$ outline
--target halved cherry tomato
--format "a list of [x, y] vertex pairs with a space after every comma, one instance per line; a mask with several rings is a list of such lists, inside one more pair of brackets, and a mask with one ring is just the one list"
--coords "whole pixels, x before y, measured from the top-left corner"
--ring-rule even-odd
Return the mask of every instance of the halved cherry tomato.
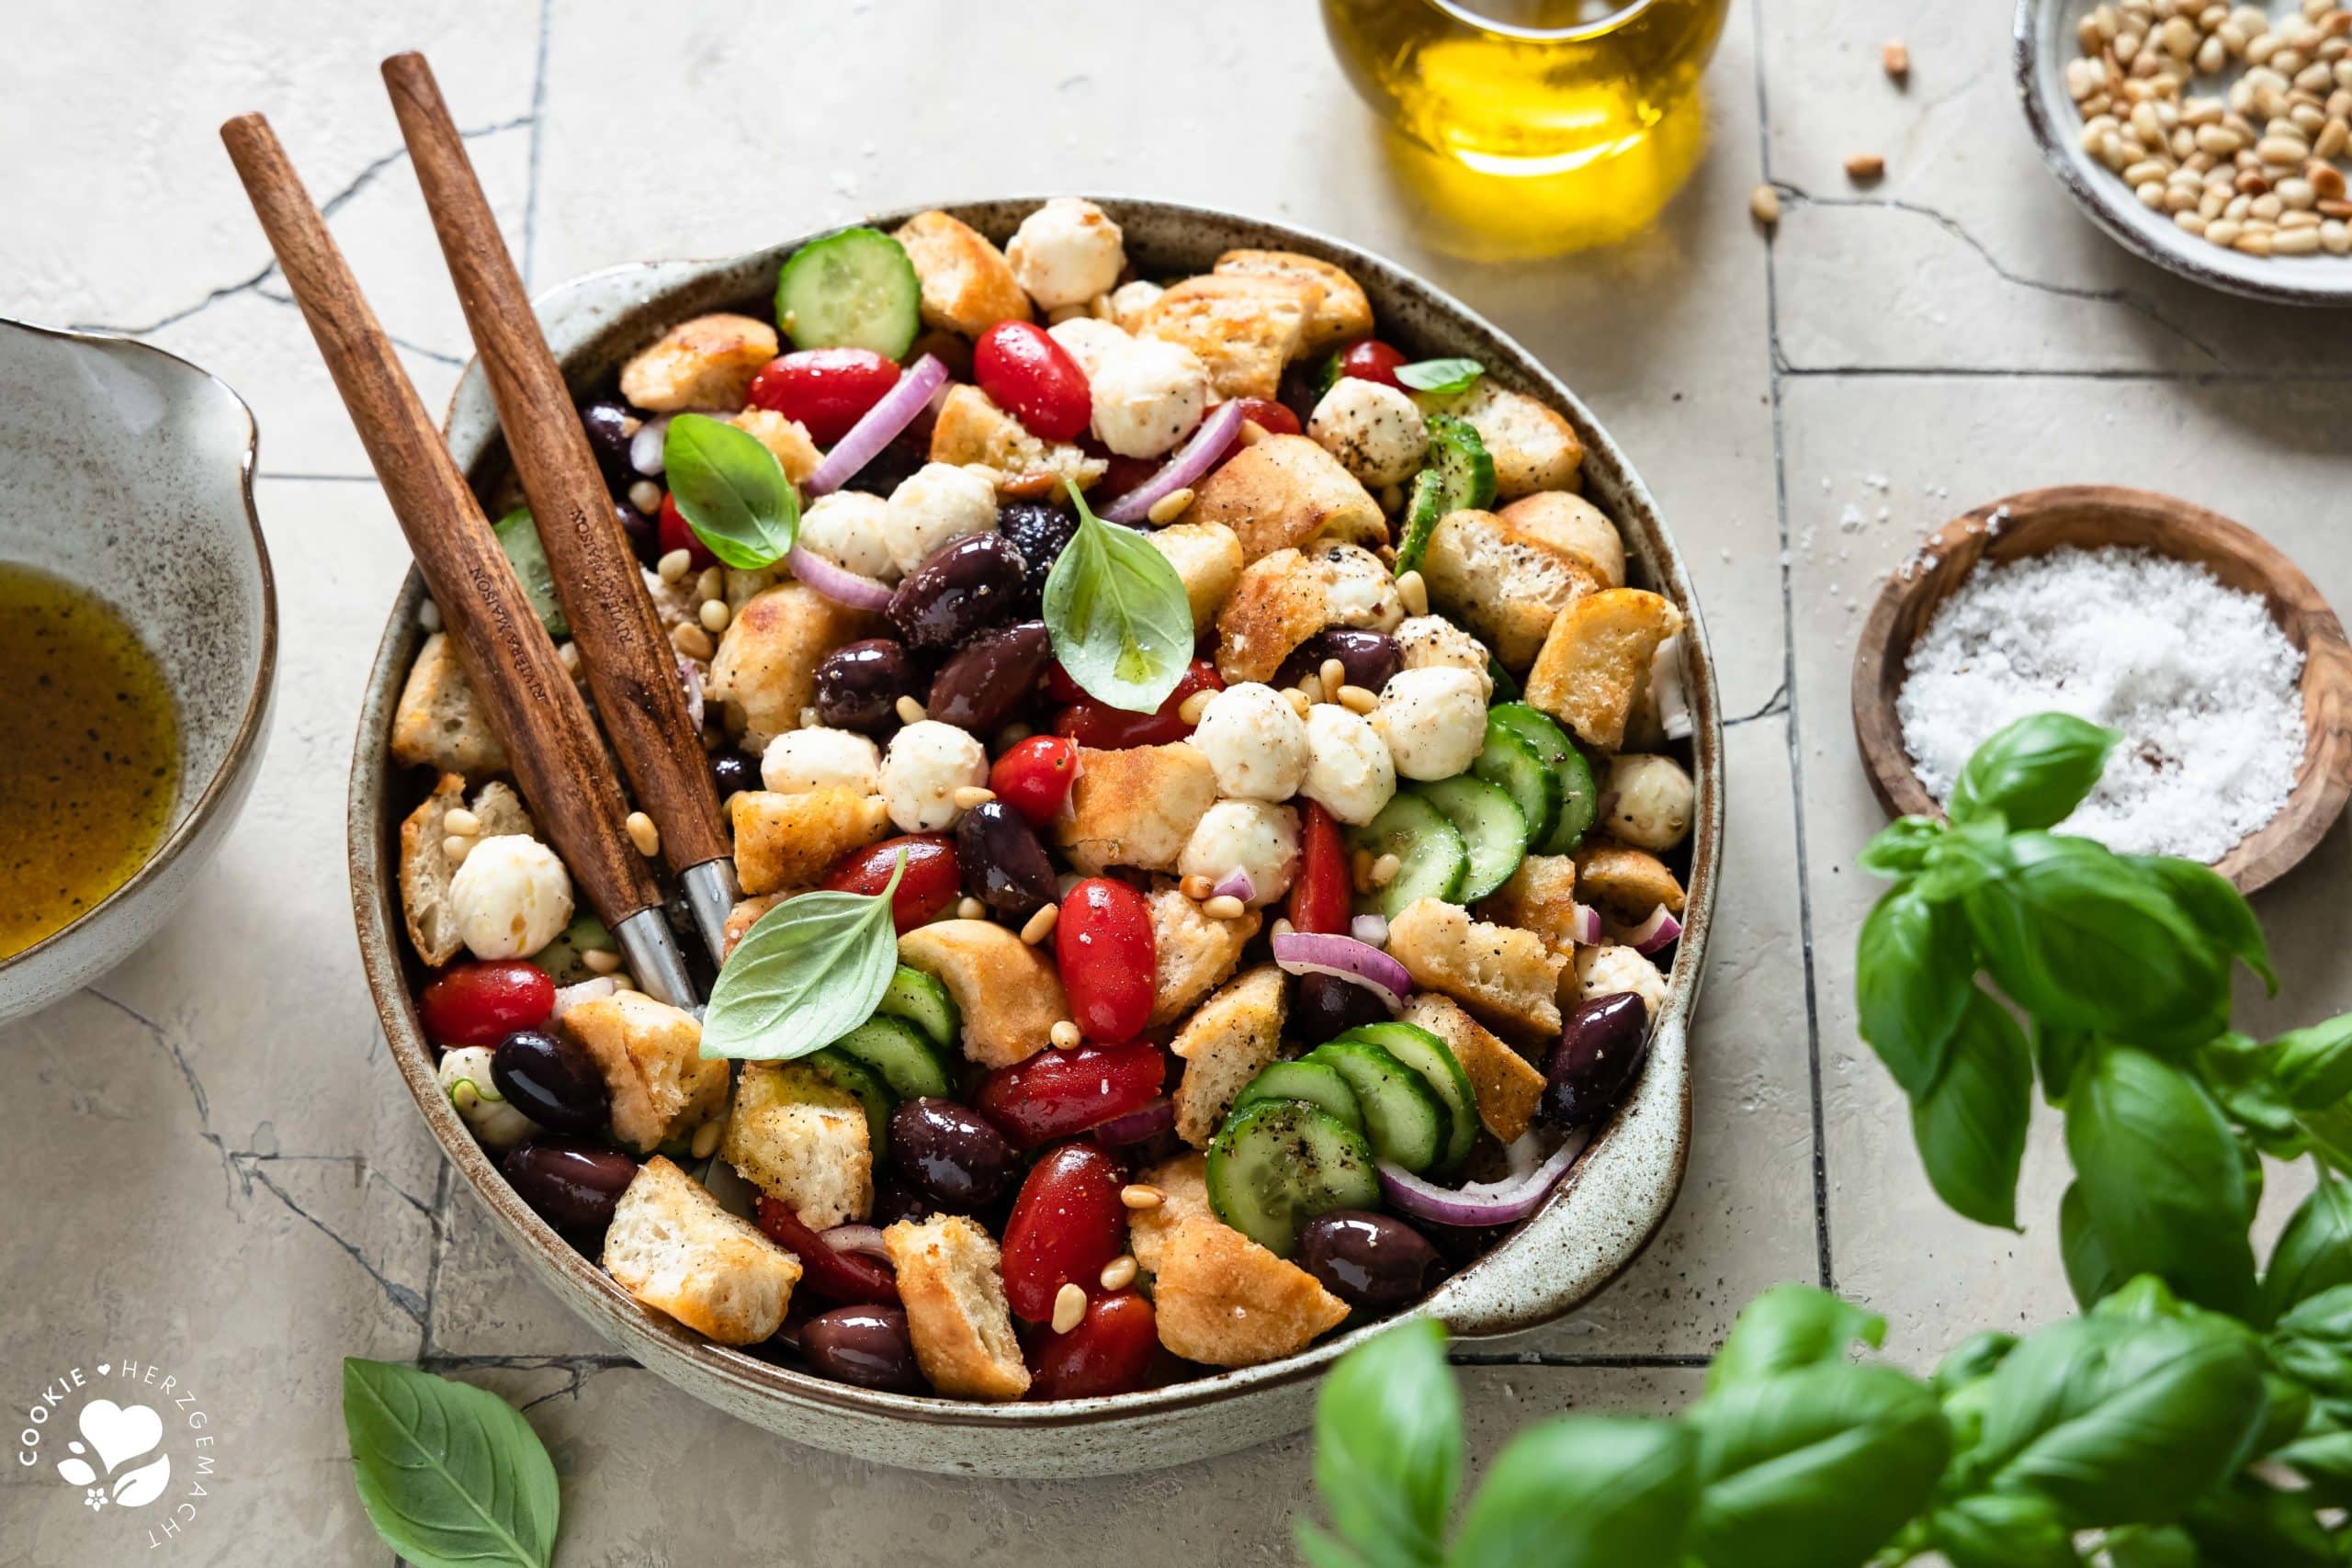
[[1014, 413], [1032, 433], [1049, 441], [1069, 441], [1088, 428], [1092, 406], [1086, 375], [1066, 349], [1043, 328], [1028, 321], [1004, 321], [990, 327], [976, 341], [973, 358], [974, 377], [982, 390], [996, 403]]
[[698, 571], [717, 564], [717, 557], [694, 531], [678, 509], [672, 494], [665, 491], [659, 509], [657, 530], [660, 551], [665, 555], [679, 548], [688, 551], [691, 570]]
[[433, 1042], [443, 1046], [494, 1046], [511, 1032], [544, 1026], [554, 1005], [556, 988], [550, 976], [534, 964], [517, 960], [465, 963], [453, 967], [425, 987], [418, 1001], [424, 1032]]
[[1158, 1348], [1155, 1312], [1150, 1302], [1130, 1288], [1093, 1297], [1079, 1325], [1067, 1334], [1040, 1336], [1033, 1348], [1034, 1376], [1027, 1396], [1034, 1399], [1059, 1399], [1105, 1396], [1136, 1390], [1146, 1385]]
[[1235, 400], [1240, 405], [1244, 421], [1257, 423], [1270, 434], [1302, 434], [1302, 426], [1297, 414], [1287, 406], [1278, 401], [1254, 398], [1243, 398]]
[[1032, 1168], [1013, 1204], [1002, 1235], [1001, 1272], [1008, 1303], [1019, 1316], [1036, 1323], [1051, 1319], [1063, 1284], [1077, 1282], [1091, 1297], [1100, 1292], [1102, 1269], [1125, 1249], [1126, 1218], [1119, 1195], [1125, 1179], [1119, 1166], [1099, 1148], [1083, 1143], [1060, 1145], [1046, 1154]]
[[1042, 829], [1051, 822], [1068, 795], [1077, 775], [1078, 742], [1059, 736], [1032, 736], [1009, 748], [991, 766], [989, 788], [1014, 807], [1032, 827]]
[[1400, 351], [1376, 339], [1365, 338], [1340, 349], [1335, 355], [1338, 376], [1366, 379], [1401, 390], [1405, 389], [1396, 377], [1396, 368], [1408, 362]]
[[960, 871], [951, 838], [942, 834], [920, 834], [889, 839], [850, 854], [837, 864], [823, 885], [828, 889], [877, 897], [888, 883], [897, 856], [904, 851], [908, 865], [893, 897], [893, 921], [900, 935], [937, 918], [960, 897]]
[[869, 1257], [838, 1251], [801, 1221], [789, 1205], [764, 1193], [758, 1199], [758, 1222], [763, 1231], [798, 1258], [802, 1269], [801, 1283], [817, 1295], [840, 1303], [895, 1304], [901, 1301], [893, 1272]]
[[1156, 950], [1149, 908], [1142, 894], [1125, 883], [1091, 876], [1074, 885], [1062, 899], [1054, 931], [1057, 964], [1074, 1020], [1087, 1041], [1110, 1042], [1131, 1040], [1146, 1027], [1153, 1000]]
[[1201, 690], [1223, 690], [1224, 682], [1210, 660], [1194, 660], [1158, 710], [1147, 715], [1112, 707], [1086, 695], [1057, 665], [1047, 674], [1047, 692], [1056, 697], [1065, 686], [1080, 694], [1056, 716], [1054, 733], [1094, 749], [1110, 750], [1164, 744], [1187, 738], [1194, 728], [1183, 721], [1180, 711], [1185, 699]]
[[747, 394], [750, 404], [779, 413], [802, 424], [812, 440], [822, 447], [835, 445], [898, 381], [901, 370], [896, 363], [874, 351], [851, 346], [790, 352], [771, 361], [753, 377]]
[[971, 1103], [1019, 1146], [1031, 1147], [1055, 1138], [1073, 1135], [1150, 1104], [1161, 1093], [1169, 1057], [1157, 1046], [1142, 1041], [1114, 1045], [1080, 1045], [1069, 1050], [1046, 1050], [985, 1076]]
[[1099, 513], [1104, 506], [1123, 496], [1157, 474], [1167, 463], [1167, 457], [1141, 458], [1109, 453], [1105, 450], [1092, 455], [1101, 457], [1106, 461], [1106, 470], [1097, 491], [1100, 499], [1091, 502]]
[[1313, 933], [1343, 933], [1348, 930], [1352, 907], [1350, 862], [1338, 822], [1325, 807], [1313, 800], [1305, 800], [1299, 876], [1291, 894], [1290, 919], [1296, 931]]

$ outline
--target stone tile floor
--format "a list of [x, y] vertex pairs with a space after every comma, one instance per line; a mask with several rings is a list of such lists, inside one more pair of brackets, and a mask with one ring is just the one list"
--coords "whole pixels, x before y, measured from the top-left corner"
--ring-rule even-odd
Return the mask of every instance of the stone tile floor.
[[[1557, 1325], [1462, 1356], [1477, 1447], [1552, 1409], [1679, 1404], [1742, 1301], [1782, 1278], [1827, 1281], [1890, 1314], [1896, 1353], [1924, 1360], [1966, 1328], [2041, 1320], [2066, 1307], [2049, 1232], [2060, 1170], [2048, 1136], [2029, 1159], [2022, 1238], [1959, 1223], [1925, 1189], [1891, 1088], [1850, 1034], [1850, 936], [1869, 895], [1851, 857], [1878, 821], [1849, 743], [1844, 682], [1864, 604], [1917, 536], [1983, 499], [2055, 480], [2119, 480], [2179, 491], [2265, 531], [2339, 604], [2352, 604], [2352, 547], [2330, 509], [2346, 486], [2352, 339], [2345, 321], [2206, 295], [2123, 255], [2079, 219], [2035, 160], [2007, 89], [2006, 18], [1984, 7], [1762, 0], [1738, 5], [1708, 79], [1710, 156], [1650, 233], [1611, 252], [1503, 265], [1459, 260], [1392, 176], [1306, 5], [1113, 8], [1048, 0], [1005, 27], [1000, 9], [909, 0], [750, 7], [694, 0], [424, 0], [357, 10], [239, 0], [179, 7], [41, 0], [0, 64], [0, 312], [137, 333], [215, 368], [254, 402], [263, 428], [259, 499], [281, 582], [285, 653], [271, 750], [251, 806], [211, 875], [155, 944], [93, 989], [2, 1032], [0, 1397], [13, 1412], [60, 1368], [110, 1353], [178, 1368], [207, 1401], [221, 1441], [214, 1495], [169, 1549], [187, 1562], [381, 1562], [348, 1484], [336, 1396], [342, 1354], [422, 1360], [524, 1399], [565, 1475], [566, 1563], [1079, 1562], [1280, 1562], [1308, 1478], [1304, 1439], [1122, 1482], [985, 1483], [882, 1471], [797, 1448], [723, 1418], [620, 1359], [520, 1271], [471, 1201], [457, 1195], [377, 1040], [347, 923], [341, 818], [355, 700], [406, 554], [212, 134], [230, 113], [265, 107], [311, 181], [430, 403], [444, 399], [469, 349], [374, 68], [396, 48], [427, 50], [534, 284], [644, 255], [721, 254], [871, 208], [1008, 190], [1132, 190], [1264, 212], [1343, 235], [1411, 265], [1498, 320], [1574, 382], [1641, 467], [1691, 563], [1729, 689], [1732, 834], [1719, 936], [1697, 1034], [1697, 1134], [1683, 1197], [1659, 1238], [1617, 1287]], [[2259, 903], [2294, 989], [2252, 1016], [2277, 1021], [2352, 1006], [2338, 899], [2352, 855], [2344, 830]], [[94, 1518], [40, 1470], [0, 1472], [0, 1565], [118, 1563], [148, 1547], [125, 1518]], [[1787, 211], [1770, 243], [1747, 217], [1747, 191], [1770, 177]], [[1914, 73], [1899, 91], [1876, 68], [1883, 38], [1908, 39]], [[1866, 150], [1888, 157], [1885, 182], [1856, 191], [1839, 164]]]

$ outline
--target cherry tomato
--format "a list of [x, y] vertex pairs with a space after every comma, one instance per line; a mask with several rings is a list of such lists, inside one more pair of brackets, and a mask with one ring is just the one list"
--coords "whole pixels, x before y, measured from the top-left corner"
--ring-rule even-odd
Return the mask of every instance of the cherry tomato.
[[1161, 1091], [1169, 1059], [1159, 1048], [1145, 1042], [1045, 1051], [985, 1076], [971, 1103], [1019, 1146], [1026, 1148], [1055, 1138], [1072, 1135], [1148, 1105]]
[[1080, 1324], [1067, 1334], [1044, 1336], [1034, 1347], [1034, 1376], [1028, 1396], [1034, 1399], [1060, 1399], [1104, 1396], [1136, 1391], [1147, 1383], [1158, 1348], [1155, 1312], [1149, 1301], [1130, 1289], [1092, 1297]]
[[1148, 908], [1143, 895], [1123, 882], [1091, 876], [1073, 886], [1062, 900], [1054, 931], [1057, 965], [1074, 1019], [1086, 1040], [1104, 1042], [1129, 1041], [1146, 1027], [1154, 995], [1155, 942]]
[[[1123, 496], [1157, 474], [1167, 464], [1167, 457], [1139, 458], [1105, 452], [1091, 454], [1102, 457], [1106, 463], [1106, 470], [1099, 487], [1099, 495], [1111, 500]], [[1099, 512], [1107, 502], [1093, 502]]]
[[1001, 1272], [1008, 1303], [1015, 1314], [1035, 1323], [1051, 1320], [1061, 1286], [1074, 1281], [1091, 1296], [1100, 1292], [1102, 1269], [1125, 1249], [1126, 1214], [1119, 1196], [1125, 1179], [1118, 1165], [1098, 1148], [1087, 1144], [1068, 1144], [1049, 1151], [1033, 1166], [1014, 1202], [1002, 1238]]
[[1012, 806], [1032, 827], [1042, 829], [1050, 823], [1069, 794], [1077, 774], [1078, 742], [1059, 736], [1032, 736], [1009, 748], [991, 766], [989, 787], [1001, 799]]
[[748, 390], [748, 402], [800, 423], [817, 445], [829, 447], [838, 443], [897, 383], [901, 370], [896, 363], [871, 350], [854, 347], [833, 347], [790, 352], [771, 361], [753, 377]]
[[1047, 675], [1047, 693], [1057, 695], [1064, 685], [1080, 694], [1057, 716], [1054, 733], [1094, 749], [1110, 750], [1164, 744], [1187, 738], [1194, 728], [1183, 721], [1180, 711], [1185, 699], [1200, 690], [1223, 690], [1224, 682], [1210, 660], [1194, 660], [1170, 695], [1154, 713], [1144, 714], [1111, 707], [1086, 694], [1056, 666]]
[[1396, 376], [1396, 369], [1408, 361], [1401, 352], [1377, 339], [1366, 338], [1346, 346], [1334, 355], [1338, 376], [1366, 379], [1401, 390], [1406, 390]]
[[665, 491], [660, 508], [657, 525], [659, 547], [663, 555], [681, 548], [688, 550], [691, 569], [697, 571], [717, 564], [717, 558], [680, 513], [671, 493]]
[[1270, 434], [1302, 434], [1302, 425], [1297, 414], [1287, 406], [1278, 401], [1254, 398], [1243, 398], [1235, 400], [1239, 404], [1244, 421], [1257, 423]]
[[1031, 321], [1005, 321], [989, 327], [976, 342], [973, 359], [975, 378], [983, 391], [999, 405], [1013, 412], [1031, 432], [1049, 441], [1069, 441], [1087, 429], [1091, 420], [1091, 393], [1085, 374], [1069, 354], [1041, 327]]
[[510, 1032], [544, 1027], [554, 1006], [555, 985], [547, 972], [523, 961], [470, 962], [454, 966], [424, 988], [418, 1005], [428, 1038], [444, 1046], [494, 1046]]
[[1348, 930], [1352, 908], [1350, 862], [1338, 822], [1324, 807], [1311, 800], [1304, 800], [1300, 872], [1291, 895], [1290, 918], [1295, 931], [1312, 933], [1343, 933]]
[[802, 1270], [801, 1285], [827, 1300], [846, 1304], [897, 1304], [900, 1300], [893, 1271], [868, 1257], [837, 1250], [800, 1220], [789, 1205], [763, 1193], [758, 1199], [758, 1222], [763, 1231], [799, 1259]]
[[823, 885], [828, 889], [877, 897], [888, 883], [897, 856], [903, 851], [907, 857], [906, 870], [892, 898], [895, 931], [901, 934], [933, 920], [958, 900], [962, 878], [951, 838], [943, 834], [919, 834], [889, 839], [850, 854], [836, 865]]

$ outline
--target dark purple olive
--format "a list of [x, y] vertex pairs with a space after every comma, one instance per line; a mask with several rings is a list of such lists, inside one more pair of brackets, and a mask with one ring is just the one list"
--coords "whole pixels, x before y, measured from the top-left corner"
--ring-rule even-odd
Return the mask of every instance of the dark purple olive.
[[871, 1221], [876, 1227], [885, 1229], [901, 1220], [921, 1221], [941, 1212], [928, 1197], [909, 1182], [895, 1177], [884, 1177], [876, 1180]]
[[1637, 993], [1619, 992], [1588, 998], [1571, 1010], [1565, 1021], [1561, 1039], [1551, 1056], [1540, 1111], [1545, 1122], [1571, 1129], [1597, 1122], [1612, 1107], [1644, 1061], [1647, 1045], [1646, 1006]]
[[722, 804], [734, 794], [748, 790], [760, 790], [763, 786], [760, 765], [756, 760], [739, 750], [725, 749], [710, 755], [709, 765], [715, 793]]
[[956, 855], [964, 893], [983, 901], [995, 914], [1014, 921], [1024, 921], [1040, 908], [1057, 900], [1057, 874], [1049, 855], [1024, 818], [1002, 801], [990, 800], [967, 812], [956, 826]]
[[891, 638], [871, 638], [848, 643], [826, 655], [817, 666], [815, 707], [827, 727], [854, 730], [881, 739], [895, 732], [901, 724], [895, 706], [901, 696], [914, 696], [919, 674], [905, 647]]
[[911, 649], [944, 650], [960, 648], [984, 628], [1015, 620], [1021, 613], [1025, 562], [1017, 546], [999, 533], [984, 533], [962, 536], [935, 550], [900, 581], [884, 614]]
[[1291, 1011], [1290, 1032], [1309, 1045], [1322, 1043], [1352, 1028], [1390, 1021], [1391, 1014], [1374, 993], [1365, 987], [1329, 975], [1308, 975], [1300, 977], [1295, 1004]]
[[638, 478], [629, 463], [629, 447], [639, 422], [618, 400], [596, 400], [580, 408], [580, 417], [597, 461], [610, 481], [625, 483]]
[[600, 1135], [608, 1129], [611, 1094], [601, 1070], [584, 1049], [563, 1038], [534, 1029], [510, 1032], [492, 1052], [492, 1078], [509, 1103], [539, 1125], [556, 1133], [583, 1137]]
[[904, 480], [928, 464], [932, 419], [922, 414], [842, 486], [846, 490], [869, 493], [887, 499]]
[[1402, 652], [1395, 639], [1382, 633], [1368, 630], [1336, 627], [1318, 632], [1298, 646], [1282, 663], [1272, 683], [1278, 688], [1297, 684], [1306, 675], [1318, 673], [1324, 660], [1337, 658], [1345, 669], [1347, 682], [1377, 694], [1402, 667]]
[[1020, 712], [1032, 697], [1052, 655], [1048, 632], [1043, 620], [1029, 620], [984, 633], [946, 660], [933, 681], [925, 705], [928, 716], [982, 737], [992, 735]]
[[656, 566], [661, 555], [658, 524], [654, 518], [639, 511], [626, 502], [615, 502], [616, 513], [632, 552], [641, 566], [650, 569]]
[[556, 1228], [579, 1235], [598, 1232], [609, 1224], [619, 1198], [637, 1173], [638, 1164], [628, 1154], [593, 1145], [540, 1139], [518, 1145], [504, 1156], [500, 1167], [516, 1193]]
[[911, 1393], [929, 1393], [912, 1348], [905, 1309], [898, 1306], [854, 1305], [835, 1308], [812, 1317], [800, 1325], [798, 1339], [801, 1353], [814, 1372], [828, 1379], [874, 1390]]
[[1080, 523], [1075, 512], [1045, 502], [1014, 500], [1002, 503], [998, 510], [999, 532], [1013, 542], [1023, 557], [1027, 607], [1033, 614], [1041, 604], [1046, 578], [1062, 552], [1074, 536]]
[[1295, 1260], [1329, 1290], [1353, 1307], [1376, 1312], [1394, 1310], [1420, 1297], [1442, 1259], [1432, 1245], [1410, 1226], [1393, 1217], [1362, 1211], [1341, 1210], [1319, 1214], [1300, 1228]]
[[996, 1126], [974, 1110], [950, 1100], [924, 1097], [905, 1101], [891, 1114], [888, 1140], [899, 1169], [926, 1196], [944, 1209], [963, 1213], [984, 1206], [1007, 1190], [1019, 1172], [1015, 1152]]

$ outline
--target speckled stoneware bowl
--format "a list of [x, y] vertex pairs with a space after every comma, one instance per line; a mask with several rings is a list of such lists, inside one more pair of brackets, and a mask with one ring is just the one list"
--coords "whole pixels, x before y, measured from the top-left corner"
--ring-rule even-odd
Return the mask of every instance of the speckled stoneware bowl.
[[[1069, 1476], [1149, 1470], [1248, 1447], [1306, 1425], [1317, 1374], [1374, 1329], [1337, 1335], [1286, 1360], [1123, 1396], [1048, 1404], [995, 1405], [864, 1392], [709, 1342], [640, 1307], [514, 1196], [435, 1086], [432, 1051], [418, 1027], [395, 902], [397, 817], [410, 798], [386, 760], [385, 740], [402, 679], [417, 646], [421, 582], [413, 573], [393, 609], [361, 714], [350, 801], [353, 883], [362, 953], [391, 1049], [435, 1135], [540, 1279], [624, 1350], [679, 1386], [745, 1420], [821, 1448], [913, 1469], [1012, 1477]], [[1385, 336], [1416, 355], [1474, 355], [1501, 379], [1565, 410], [1588, 446], [1585, 491], [1620, 522], [1637, 578], [1671, 597], [1689, 618], [1686, 675], [1697, 729], [1690, 748], [1699, 791], [1684, 935], [1648, 1064], [1633, 1093], [1544, 1209], [1494, 1251], [1449, 1280], [1417, 1309], [1464, 1336], [1493, 1336], [1544, 1324], [1595, 1294], [1638, 1253], [1669, 1209], [1684, 1168], [1691, 1094], [1687, 1034], [1709, 935], [1724, 816], [1718, 689], [1690, 581], [1650, 498], [1617, 447], [1566, 385], [1467, 308], [1396, 267], [1339, 242], [1274, 223], [1170, 203], [1102, 197], [1140, 270], [1151, 276], [1205, 269], [1227, 247], [1283, 247], [1343, 265], [1367, 288]], [[718, 308], [767, 314], [778, 265], [802, 241], [726, 261], [649, 263], [591, 275], [543, 296], [538, 311], [577, 396], [605, 384], [623, 358], [680, 320]], [[458, 461], [485, 491], [506, 482], [505, 458], [483, 378], [469, 367], [454, 400], [447, 434]], [[1001, 243], [1042, 197], [956, 205], [947, 209]], [[871, 220], [887, 230], [903, 220], [900, 213]]]
[[124, 615], [159, 662], [172, 691], [183, 759], [178, 794], [161, 840], [137, 874], [68, 926], [0, 963], [0, 1022], [29, 1013], [96, 979], [146, 942], [174, 909], [235, 818], [260, 762], [274, 684], [277, 616], [270, 566], [250, 493], [256, 431], [247, 406], [221, 382], [182, 359], [133, 341], [0, 321], [0, 560], [30, 565], [92, 591]]

